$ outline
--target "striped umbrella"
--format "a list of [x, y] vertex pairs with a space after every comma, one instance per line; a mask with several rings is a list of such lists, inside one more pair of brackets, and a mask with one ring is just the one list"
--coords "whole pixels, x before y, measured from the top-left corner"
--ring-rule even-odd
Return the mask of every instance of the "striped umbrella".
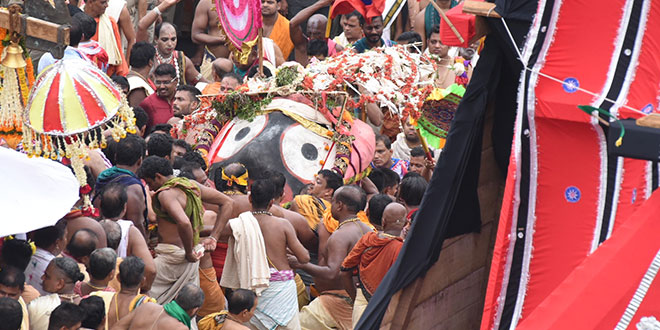
[[88, 62], [81, 59], [71, 60], [67, 59], [58, 62], [46, 68], [38, 77], [35, 85], [28, 99], [26, 124], [36, 132], [57, 136], [66, 136], [88, 131], [106, 123], [116, 115], [122, 105], [121, 93], [107, 75]]
[[63, 59], [46, 68], [38, 77], [31, 91], [23, 118], [23, 147], [29, 156], [41, 156], [53, 159], [69, 159], [79, 182], [85, 201], [86, 211], [94, 212], [87, 195], [91, 189], [87, 186], [83, 162], [87, 155], [88, 150], [106, 146], [106, 141], [103, 132], [109, 130], [116, 141], [130, 133], [136, 133], [133, 111], [128, 106], [125, 98], [109, 77], [90, 62], [82, 59]]

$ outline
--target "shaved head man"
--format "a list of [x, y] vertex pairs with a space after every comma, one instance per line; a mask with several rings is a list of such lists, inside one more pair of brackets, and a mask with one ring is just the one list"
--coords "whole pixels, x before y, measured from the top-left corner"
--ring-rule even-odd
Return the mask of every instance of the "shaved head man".
[[325, 32], [328, 20], [327, 17], [321, 14], [314, 14], [308, 19], [307, 26], [307, 34], [310, 39], [316, 39], [321, 40], [325, 38]]
[[[367, 305], [367, 298], [372, 296], [389, 269], [396, 260], [404, 240], [399, 236], [406, 221], [407, 208], [400, 203], [390, 203], [385, 208], [383, 215], [383, 230], [378, 232], [370, 232], [364, 235], [355, 245], [349, 254], [343, 261], [341, 267], [341, 278], [347, 292], [354, 302], [354, 307], [352, 313], [352, 326], [356, 325]], [[361, 290], [356, 290], [355, 283], [352, 278], [354, 269], [358, 269], [358, 277]]]

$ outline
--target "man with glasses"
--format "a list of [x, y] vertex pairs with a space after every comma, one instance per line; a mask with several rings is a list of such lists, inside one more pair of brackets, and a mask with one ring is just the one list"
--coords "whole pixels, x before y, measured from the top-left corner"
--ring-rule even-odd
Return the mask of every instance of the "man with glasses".
[[154, 83], [156, 87], [156, 92], [143, 100], [140, 105], [145, 111], [149, 117], [147, 124], [147, 132], [156, 125], [167, 123], [169, 119], [174, 116], [172, 103], [178, 83], [177, 78], [177, 74], [173, 65], [164, 63], [157, 66], [154, 72]]

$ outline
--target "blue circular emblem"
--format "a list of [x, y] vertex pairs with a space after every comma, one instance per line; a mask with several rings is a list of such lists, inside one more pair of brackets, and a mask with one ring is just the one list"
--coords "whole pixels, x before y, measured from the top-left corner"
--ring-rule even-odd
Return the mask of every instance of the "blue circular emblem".
[[654, 110], [654, 109], [653, 105], [649, 103], [645, 107], [641, 109], [642, 112], [646, 114], [651, 114]]
[[576, 78], [570, 77], [565, 79], [563, 84], [562, 85], [565, 92], [569, 93], [573, 93], [577, 91], [579, 87], [579, 82]]
[[569, 186], [565, 191], [565, 197], [567, 201], [571, 203], [575, 203], [579, 201], [581, 197], [581, 193], [579, 189], [578, 188], [573, 186]]

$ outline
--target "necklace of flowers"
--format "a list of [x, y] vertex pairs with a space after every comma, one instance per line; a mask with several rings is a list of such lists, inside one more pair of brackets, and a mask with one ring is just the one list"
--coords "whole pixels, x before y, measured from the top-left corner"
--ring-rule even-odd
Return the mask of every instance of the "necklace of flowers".
[[175, 73], [176, 71], [178, 81], [182, 81], [181, 80], [178, 61], [174, 57], [174, 53], [175, 51], [172, 52], [168, 58], [163, 58], [158, 49], [156, 53], [158, 64], [162, 64], [165, 63], [173, 65], [175, 68]]

